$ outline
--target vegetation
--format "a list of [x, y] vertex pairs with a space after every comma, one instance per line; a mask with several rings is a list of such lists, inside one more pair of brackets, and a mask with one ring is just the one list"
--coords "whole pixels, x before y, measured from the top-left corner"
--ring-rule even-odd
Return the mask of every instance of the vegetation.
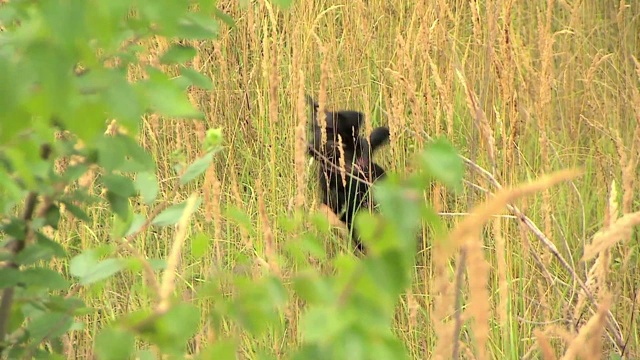
[[[8, 358], [195, 358], [398, 359], [402, 358], [549, 359], [639, 358], [640, 354], [638, 222], [640, 218], [637, 184], [640, 140], [640, 2], [399, 1], [229, 1], [113, 0], [40, 2], [13, 1], [0, 5], [0, 229], [3, 250], [0, 254], [0, 356]], [[376, 156], [392, 175], [374, 190], [381, 207], [380, 215], [362, 214], [356, 221], [370, 253], [356, 258], [342, 232], [332, 230], [336, 218], [319, 207], [312, 172], [316, 170], [305, 155], [305, 131], [309, 113], [304, 100], [305, 91], [317, 98], [320, 108], [353, 108], [367, 113], [367, 130], [384, 123], [390, 127], [391, 143]]]

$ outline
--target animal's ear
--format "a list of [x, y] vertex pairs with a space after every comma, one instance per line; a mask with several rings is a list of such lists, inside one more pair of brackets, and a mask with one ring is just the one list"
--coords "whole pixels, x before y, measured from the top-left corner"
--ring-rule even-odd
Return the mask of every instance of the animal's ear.
[[359, 136], [359, 132], [364, 120], [364, 114], [357, 111], [344, 110], [336, 113], [337, 117], [337, 123], [338, 133], [343, 137], [348, 137]]
[[382, 145], [389, 141], [390, 133], [388, 128], [383, 126], [384, 127], [378, 127], [373, 130], [371, 134], [369, 139], [372, 152]]

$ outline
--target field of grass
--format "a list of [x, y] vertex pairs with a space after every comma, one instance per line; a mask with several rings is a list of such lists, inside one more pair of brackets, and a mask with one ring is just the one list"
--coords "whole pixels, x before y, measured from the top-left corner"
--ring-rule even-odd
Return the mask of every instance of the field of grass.
[[[399, 300], [394, 327], [414, 358], [450, 358], [455, 346], [461, 358], [492, 359], [554, 359], [563, 355], [597, 359], [622, 352], [631, 359], [640, 357], [640, 264], [638, 230], [629, 227], [640, 222], [637, 185], [640, 138], [640, 1], [512, 1], [295, 0], [289, 11], [281, 11], [264, 1], [220, 1], [218, 6], [236, 20], [236, 28], [221, 27], [219, 40], [194, 43], [200, 52], [192, 67], [213, 78], [214, 91], [191, 90], [190, 97], [206, 114], [206, 124], [157, 118], [146, 119], [140, 142], [158, 159], [158, 175], [165, 198], [182, 201], [190, 194], [172, 189], [171, 158], [181, 148], [189, 159], [197, 158], [205, 128], [222, 127], [226, 145], [203, 181], [191, 188], [206, 199], [195, 219], [192, 234], [203, 233], [215, 240], [206, 256], [194, 259], [187, 244], [180, 263], [177, 290], [187, 299], [195, 298], [205, 317], [213, 304], [195, 293], [199, 281], [218, 267], [232, 269], [240, 257], [261, 259], [296, 241], [296, 234], [285, 230], [282, 221], [295, 208], [318, 209], [313, 165], [298, 151], [308, 110], [298, 99], [306, 91], [331, 109], [357, 109], [367, 114], [367, 126], [389, 125], [392, 141], [376, 157], [387, 170], [403, 174], [411, 172], [415, 155], [431, 137], [446, 136], [467, 160], [464, 191], [455, 194], [437, 185], [425, 191], [425, 200], [431, 202], [452, 229], [472, 208], [500, 190], [567, 167], [583, 169], [582, 176], [516, 202], [488, 223], [481, 235], [482, 251], [467, 250], [466, 262], [457, 254], [450, 259], [443, 257], [426, 232], [421, 236], [412, 289]], [[105, 284], [99, 293], [81, 293], [88, 303], [103, 310], [86, 318], [90, 328], [72, 333], [73, 358], [88, 358], [93, 339], [87, 334], [105, 321], [150, 302], [143, 284], [125, 274]], [[204, 325], [192, 344], [196, 349], [212, 339], [233, 335], [242, 338], [240, 358], [255, 358], [256, 340], [280, 357], [299, 342], [294, 325], [286, 332], [257, 340], [228, 324], [224, 333], [213, 333]], [[97, 225], [91, 228], [74, 221], [61, 223], [58, 236], [78, 248], [97, 246], [110, 236], [99, 224], [111, 222], [101, 208], [91, 212]], [[132, 245], [147, 258], [166, 257], [172, 243], [172, 229], [147, 233]], [[460, 291], [463, 314], [453, 316], [458, 268], [462, 263], [470, 271]], [[350, 243], [337, 234], [327, 237], [326, 248], [330, 256], [350, 252]], [[244, 210], [256, 231], [245, 231], [225, 210], [230, 204]], [[151, 60], [170, 45], [167, 38], [147, 44]], [[290, 306], [285, 319], [294, 324], [302, 309], [295, 303]], [[466, 319], [484, 309], [489, 321], [483, 326]], [[285, 279], [292, 270], [282, 264], [281, 275]], [[459, 340], [454, 340], [454, 326], [461, 324]], [[588, 249], [595, 254], [583, 261]]]

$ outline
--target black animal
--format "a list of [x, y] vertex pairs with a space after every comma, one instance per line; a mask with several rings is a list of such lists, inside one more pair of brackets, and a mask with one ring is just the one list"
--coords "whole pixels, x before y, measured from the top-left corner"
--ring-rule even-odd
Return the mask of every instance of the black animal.
[[[308, 145], [308, 154], [320, 162], [320, 169], [318, 177], [323, 203], [339, 216], [341, 221], [345, 223], [352, 235], [356, 249], [364, 252], [364, 247], [354, 225], [355, 214], [362, 208], [368, 208], [375, 204], [370, 195], [370, 188], [373, 183], [385, 177], [385, 170], [371, 159], [374, 151], [389, 141], [389, 129], [385, 127], [378, 127], [374, 129], [368, 138], [360, 134], [364, 116], [360, 111], [343, 110], [334, 112], [325, 111], [325, 119], [326, 141], [323, 145], [321, 138], [321, 126], [318, 121], [318, 105], [313, 98], [307, 95], [307, 101], [312, 110], [311, 123], [312, 139]], [[344, 173], [340, 160], [340, 156], [344, 156]]]

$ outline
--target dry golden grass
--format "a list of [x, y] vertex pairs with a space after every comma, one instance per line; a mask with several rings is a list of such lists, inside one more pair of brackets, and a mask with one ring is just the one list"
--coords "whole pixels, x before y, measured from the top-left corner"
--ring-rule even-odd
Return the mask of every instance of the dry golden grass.
[[[288, 13], [276, 9], [266, 0], [240, 2], [220, 0], [219, 7], [237, 20], [237, 29], [222, 28], [219, 40], [196, 43], [201, 53], [191, 66], [214, 80], [214, 91], [191, 90], [190, 97], [207, 114], [206, 127], [223, 127], [227, 146], [201, 185], [177, 192], [170, 167], [172, 151], [182, 148], [190, 160], [197, 158], [203, 128], [189, 122], [151, 117], [145, 120], [140, 141], [156, 157], [163, 198], [181, 201], [197, 190], [206, 200], [190, 225], [214, 238], [211, 253], [195, 263], [187, 251], [170, 250], [186, 234], [163, 230], [126, 239], [135, 255], [150, 258], [170, 256], [171, 270], [207, 275], [216, 267], [233, 267], [239, 253], [253, 258], [256, 267], [265, 267], [286, 279], [290, 272], [276, 258], [284, 243], [296, 240], [281, 230], [277, 216], [289, 212], [289, 204], [314, 211], [317, 201], [305, 151], [304, 127], [308, 114], [303, 97], [305, 91], [315, 96], [321, 109], [348, 108], [366, 110], [366, 127], [389, 124], [392, 143], [377, 156], [388, 170], [409, 173], [414, 156], [431, 136], [446, 135], [464, 155], [467, 168], [464, 191], [455, 195], [437, 184], [423, 194], [452, 228], [449, 241], [436, 241], [426, 230], [422, 235], [412, 289], [402, 298], [395, 318], [396, 331], [414, 358], [450, 358], [454, 351], [463, 359], [601, 359], [624, 348], [627, 358], [640, 358], [639, 293], [640, 288], [638, 230], [640, 202], [636, 191], [640, 150], [640, 17], [640, 2], [634, 1], [425, 1], [298, 0]], [[87, 316], [89, 328], [100, 327], [103, 320], [150, 303], [147, 289], [128, 286], [126, 280], [109, 282], [100, 294], [82, 293], [89, 304], [108, 309], [103, 315]], [[87, 247], [100, 243], [109, 236], [107, 231], [67, 221], [60, 226], [59, 236], [72, 246]], [[241, 358], [250, 358], [251, 338], [230, 324], [224, 335], [204, 327], [196, 337], [196, 345], [232, 334], [243, 337]], [[88, 357], [92, 339], [82, 330], [71, 335], [70, 359]], [[258, 229], [254, 234], [222, 212], [229, 204], [244, 209]], [[299, 343], [294, 331], [271, 338], [274, 354], [282, 354]], [[144, 61], [153, 61], [169, 46], [166, 38], [151, 41]], [[193, 276], [172, 277], [177, 292], [194, 287]], [[294, 302], [285, 315], [293, 323], [302, 309]], [[163, 300], [170, 289], [164, 280], [157, 288]], [[582, 177], [571, 171], [555, 172], [567, 168], [582, 168]], [[95, 208], [93, 218], [102, 219], [106, 212]], [[132, 69], [131, 78], [140, 78], [142, 69]], [[213, 305], [202, 300], [203, 315]], [[484, 232], [492, 215], [506, 215], [493, 220]]]

